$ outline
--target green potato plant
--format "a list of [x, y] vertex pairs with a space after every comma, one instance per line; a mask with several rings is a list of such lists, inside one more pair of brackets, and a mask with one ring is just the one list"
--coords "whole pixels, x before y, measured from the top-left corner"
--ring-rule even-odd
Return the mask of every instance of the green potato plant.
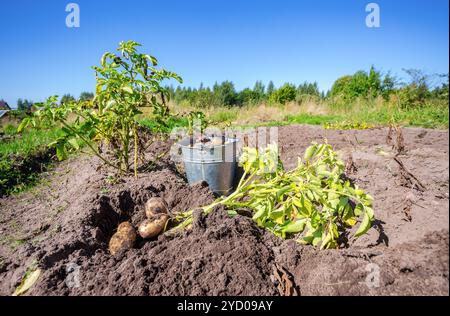
[[192, 136], [194, 133], [194, 129], [198, 126], [195, 126], [195, 124], [199, 124], [198, 128], [200, 129], [200, 133], [203, 134], [204, 131], [207, 127], [209, 122], [207, 120], [205, 114], [201, 111], [192, 111], [187, 114], [188, 121], [187, 119], [188, 125], [188, 135]]
[[[353, 236], [356, 238], [366, 233], [371, 226], [374, 216], [372, 208], [372, 197], [342, 177], [344, 170], [344, 164], [338, 157], [329, 144], [321, 144], [313, 143], [305, 152], [303, 159], [299, 159], [297, 167], [289, 172], [285, 170], [278, 156], [278, 150], [276, 146], [270, 145], [262, 151], [252, 148], [245, 148], [240, 162], [244, 170], [244, 174], [239, 183], [236, 190], [229, 196], [220, 198], [210, 205], [203, 207], [203, 212], [207, 214], [219, 205], [223, 205], [232, 215], [243, 209], [251, 211], [253, 220], [260, 226], [283, 238], [288, 238], [293, 236], [301, 243], [318, 246], [322, 249], [338, 247], [345, 232], [361, 221]], [[178, 225], [168, 233], [174, 233], [181, 229], [189, 226], [192, 222], [192, 211], [178, 214], [178, 220], [183, 221]]]
[[[129, 172], [134, 162], [134, 171], [137, 175], [138, 147], [138, 115], [142, 114], [140, 107], [151, 106], [153, 110], [153, 118], [159, 126], [165, 126], [170, 116], [169, 110], [165, 102], [169, 99], [168, 89], [162, 86], [162, 82], [167, 79], [174, 79], [183, 82], [178, 75], [163, 68], [156, 68], [158, 62], [156, 58], [151, 55], [140, 53], [137, 49], [141, 44], [131, 41], [120, 43], [116, 53], [106, 52], [101, 59], [100, 66], [94, 66], [96, 77], [96, 94], [93, 100], [65, 102], [57, 105], [57, 96], [50, 97], [45, 103], [37, 105], [38, 109], [31, 117], [24, 119], [19, 127], [19, 131], [30, 125], [35, 127], [52, 124], [61, 124], [64, 135], [51, 145], [56, 146], [58, 159], [64, 159], [67, 155], [68, 151], [79, 148], [80, 143], [85, 143], [104, 163], [117, 169], [121, 173]], [[100, 143], [106, 144], [112, 151], [117, 160], [113, 161], [107, 158], [99, 147]], [[133, 163], [130, 163], [131, 150], [133, 153]]]

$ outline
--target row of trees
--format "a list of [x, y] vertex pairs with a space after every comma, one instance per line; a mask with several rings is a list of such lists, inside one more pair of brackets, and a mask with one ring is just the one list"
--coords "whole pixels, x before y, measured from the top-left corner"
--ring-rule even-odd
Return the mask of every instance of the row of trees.
[[[300, 102], [306, 98], [348, 103], [358, 98], [363, 98], [367, 99], [379, 97], [389, 100], [393, 95], [397, 96], [400, 104], [406, 106], [418, 105], [430, 98], [448, 99], [448, 74], [438, 75], [428, 75], [418, 69], [403, 69], [407, 76], [406, 82], [402, 82], [399, 78], [389, 73], [383, 74], [372, 66], [369, 71], [358, 71], [354, 74], [341, 77], [336, 80], [328, 92], [320, 91], [317, 83], [304, 82], [298, 86], [287, 82], [277, 89], [271, 80], [266, 87], [260, 80], [256, 82], [252, 89], [246, 88], [240, 91], [236, 90], [232, 81], [225, 81], [219, 84], [215, 83], [212, 88], [206, 87], [201, 84], [199, 88], [183, 87], [168, 87], [172, 99], [178, 104], [185, 104], [200, 108], [204, 108], [212, 106], [237, 106], [257, 104], [264, 102], [282, 104], [293, 101]], [[436, 85], [435, 80], [440, 80], [440, 84]]]
[[[33, 101], [26, 99], [19, 98], [17, 101], [17, 110], [22, 111], [29, 111], [33, 107], [34, 103]], [[78, 100], [84, 101], [91, 100], [94, 98], [94, 94], [90, 92], [82, 92], [79, 97]], [[61, 97], [60, 102], [61, 103], [65, 103], [73, 101], [77, 101], [75, 97], [70, 94], [66, 94]]]
[[[94, 98], [94, 94], [90, 92], [82, 92], [79, 97], [78, 100], [81, 101], [88, 101], [93, 99]], [[63, 103], [67, 103], [77, 101], [77, 99], [73, 96], [69, 94], [64, 94], [61, 98], [60, 102]]]
[[212, 88], [204, 87], [202, 83], [199, 88], [183, 87], [178, 86], [176, 89], [172, 86], [168, 88], [172, 99], [178, 104], [188, 104], [195, 107], [202, 108], [213, 106], [234, 106], [251, 105], [269, 101], [284, 104], [303, 96], [308, 96], [321, 97], [317, 82], [311, 83], [306, 82], [297, 86], [287, 83], [277, 89], [271, 80], [266, 87], [261, 81], [257, 81], [251, 90], [251, 88], [246, 88], [240, 91], [236, 90], [233, 82], [229, 81], [225, 81], [219, 84], [215, 83]]
[[[204, 108], [218, 106], [234, 106], [253, 105], [262, 103], [283, 104], [294, 101], [301, 102], [306, 99], [325, 100], [330, 100], [331, 102], [348, 104], [359, 97], [367, 99], [381, 97], [388, 101], [392, 96], [396, 96], [399, 104], [406, 107], [419, 105], [431, 98], [448, 99], [449, 95], [448, 74], [442, 74], [428, 75], [422, 71], [415, 69], [404, 69], [407, 79], [403, 81], [389, 73], [384, 74], [372, 67], [367, 71], [362, 70], [350, 75], [342, 76], [336, 80], [329, 91], [320, 91], [317, 82], [305, 82], [299, 85], [287, 83], [277, 88], [271, 80], [266, 86], [262, 81], [256, 81], [253, 87], [237, 91], [233, 82], [229, 81], [214, 84], [212, 88], [206, 87], [201, 84], [199, 88], [183, 87], [167, 87], [172, 100], [181, 105], [188, 105], [198, 108]], [[33, 101], [19, 99], [16, 104], [19, 110], [28, 111], [33, 105]], [[89, 92], [82, 92], [78, 99], [82, 101], [94, 99], [94, 94]], [[64, 103], [76, 101], [75, 97], [69, 94], [64, 94], [59, 102]]]
[[397, 77], [393, 76], [389, 73], [383, 75], [373, 67], [368, 72], [360, 71], [351, 76], [344, 76], [336, 80], [331, 89], [330, 96], [341, 99], [346, 102], [359, 98], [372, 98], [381, 96], [388, 101], [394, 95], [400, 105], [405, 107], [416, 106], [424, 103], [429, 99], [433, 98], [448, 99], [448, 74], [439, 74], [429, 75], [418, 69], [403, 69], [407, 78], [406, 82], [402, 81]]

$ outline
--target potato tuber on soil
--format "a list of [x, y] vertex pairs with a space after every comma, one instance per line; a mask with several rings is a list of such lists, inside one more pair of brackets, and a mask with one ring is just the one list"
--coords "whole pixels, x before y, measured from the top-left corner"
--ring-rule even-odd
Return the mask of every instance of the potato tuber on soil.
[[163, 198], [155, 197], [153, 197], [146, 202], [145, 207], [145, 211], [146, 215], [149, 219], [158, 214], [168, 214], [168, 206], [166, 202]]
[[139, 235], [143, 238], [146, 239], [155, 237], [161, 233], [164, 229], [169, 217], [167, 214], [163, 214], [162, 213], [154, 215], [141, 223], [138, 228]]
[[109, 245], [110, 254], [115, 255], [124, 250], [132, 248], [135, 242], [136, 238], [136, 232], [133, 226], [128, 222], [124, 222], [118, 225], [117, 231], [110, 240]]

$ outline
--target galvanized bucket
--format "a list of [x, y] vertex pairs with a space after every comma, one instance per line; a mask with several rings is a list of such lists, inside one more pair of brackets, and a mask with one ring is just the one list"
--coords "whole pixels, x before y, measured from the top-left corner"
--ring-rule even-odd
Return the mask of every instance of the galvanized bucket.
[[238, 160], [238, 144], [239, 140], [234, 138], [225, 138], [224, 142], [220, 145], [192, 144], [190, 139], [185, 139], [179, 143], [182, 150], [182, 157], [188, 182], [192, 184], [201, 181], [206, 181], [210, 187], [211, 191], [218, 195], [227, 195], [232, 191]]

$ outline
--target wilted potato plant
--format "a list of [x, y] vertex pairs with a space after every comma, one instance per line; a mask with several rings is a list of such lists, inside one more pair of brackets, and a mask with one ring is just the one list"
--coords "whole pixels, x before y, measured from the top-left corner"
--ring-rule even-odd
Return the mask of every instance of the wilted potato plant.
[[[64, 134], [53, 144], [57, 150], [58, 159], [64, 159], [69, 149], [78, 149], [80, 142], [87, 144], [93, 152], [104, 162], [122, 172], [128, 172], [134, 164], [135, 174], [137, 170], [138, 146], [138, 125], [137, 116], [142, 113], [139, 108], [150, 105], [153, 109], [154, 120], [160, 125], [164, 125], [170, 114], [166, 102], [168, 95], [167, 90], [161, 84], [163, 80], [172, 78], [182, 82], [181, 78], [176, 74], [162, 68], [158, 70], [156, 57], [138, 52], [139, 43], [128, 41], [119, 43], [118, 54], [107, 52], [101, 57], [101, 65], [93, 67], [96, 73], [96, 95], [92, 101], [76, 102], [57, 104], [57, 96], [50, 97], [44, 104], [38, 104], [39, 110], [34, 113], [32, 117], [25, 119], [19, 127], [19, 131], [29, 125], [35, 126], [49, 124], [56, 122], [62, 124]], [[112, 151], [117, 161], [111, 161], [97, 148], [100, 142], [106, 143]], [[134, 159], [130, 164], [130, 154], [134, 147], [133, 155]]]
[[[270, 144], [265, 150], [259, 151], [254, 148], [245, 148], [241, 160], [241, 164], [244, 170], [244, 174], [236, 190], [227, 197], [220, 198], [210, 205], [203, 207], [203, 213], [210, 213], [217, 205], [223, 205], [229, 212], [234, 213], [244, 209], [252, 212], [253, 218], [259, 226], [266, 228], [278, 236], [284, 238], [295, 236], [299, 242], [325, 248], [337, 248], [341, 238], [347, 230], [356, 225], [361, 218], [361, 222], [353, 237], [359, 237], [369, 229], [373, 220], [372, 197], [343, 178], [344, 165], [330, 145], [313, 143], [305, 152], [303, 159], [299, 159], [297, 167], [289, 172], [285, 170], [278, 156], [278, 150], [276, 146]], [[192, 211], [178, 215], [178, 219], [184, 221], [173, 229], [172, 233], [190, 225], [192, 221]]]

